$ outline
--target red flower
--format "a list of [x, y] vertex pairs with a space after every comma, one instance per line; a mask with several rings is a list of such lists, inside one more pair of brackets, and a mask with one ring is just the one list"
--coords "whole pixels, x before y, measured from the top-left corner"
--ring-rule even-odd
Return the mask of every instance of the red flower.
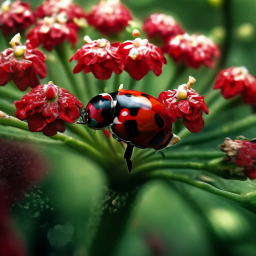
[[9, 81], [13, 80], [17, 87], [22, 91], [26, 90], [29, 86], [33, 88], [40, 84], [37, 75], [41, 78], [45, 77], [47, 73], [46, 65], [45, 64], [46, 58], [44, 54], [39, 50], [31, 47], [29, 41], [26, 41], [25, 46], [22, 46], [20, 42], [20, 36], [18, 33], [11, 41], [10, 45], [14, 48], [9, 48], [4, 51], [0, 53], [0, 85], [6, 85]]
[[199, 132], [203, 129], [204, 125], [204, 121], [202, 117], [203, 111], [208, 115], [209, 111], [204, 101], [204, 96], [201, 96], [189, 87], [195, 82], [194, 78], [190, 77], [187, 84], [180, 85], [178, 89], [170, 90], [160, 93], [158, 98], [164, 105], [173, 123], [175, 122], [176, 118], [183, 118], [184, 124], [189, 131], [195, 133]]
[[30, 41], [30, 42], [33, 47], [38, 47], [42, 43], [42, 47], [49, 51], [50, 51], [57, 45], [63, 43], [65, 39], [70, 42], [72, 46], [79, 40], [76, 34], [77, 30], [77, 26], [73, 23], [67, 23], [67, 19], [63, 13], [61, 13], [56, 16], [46, 17], [38, 22], [37, 26], [27, 33], [27, 37]]
[[173, 17], [168, 15], [162, 14], [156, 14], [158, 13], [150, 15], [145, 21], [143, 26], [143, 30], [146, 32], [148, 37], [151, 38], [156, 36], [161, 38], [162, 39], [167, 43], [168, 39], [174, 36], [184, 34], [183, 30], [180, 26], [174, 19]]
[[28, 28], [35, 22], [35, 18], [33, 13], [31, 9], [30, 8], [30, 4], [17, 0], [12, 4], [10, 0], [6, 0], [8, 1], [3, 2], [1, 6], [0, 13], [0, 27], [2, 30], [4, 35], [7, 36], [12, 34], [18, 31], [22, 31], [27, 29]]
[[176, 37], [170, 38], [166, 45], [161, 49], [166, 53], [173, 58], [176, 63], [180, 62], [181, 60], [185, 62], [186, 66], [194, 68], [199, 68], [202, 64], [209, 68], [215, 66], [215, 57], [219, 57], [220, 53], [218, 47], [214, 44], [212, 40], [202, 35], [191, 35], [185, 34], [183, 35], [177, 35]]
[[61, 13], [67, 17], [67, 22], [69, 23], [71, 22], [76, 24], [79, 26], [80, 23], [87, 24], [86, 19], [86, 15], [82, 8], [72, 3], [72, 0], [45, 0], [42, 5], [38, 6], [36, 10], [35, 11], [35, 16], [38, 18], [43, 18], [47, 16], [49, 17], [55, 14], [59, 14]]
[[19, 237], [16, 233], [10, 220], [9, 213], [8, 215], [8, 210], [6, 209], [1, 208], [1, 211], [6, 211], [6, 213], [1, 213], [0, 218], [0, 255], [3, 256], [24, 256], [29, 255], [25, 251], [25, 249], [21, 242]]
[[123, 61], [125, 64], [124, 70], [130, 74], [130, 76], [136, 80], [142, 79], [148, 72], [148, 71], [152, 70], [157, 77], [162, 73], [162, 68], [163, 64], [166, 64], [166, 60], [161, 51], [158, 47], [154, 45], [149, 43], [147, 39], [136, 38], [136, 39], [132, 41], [128, 41], [119, 44], [118, 51], [122, 57]]
[[247, 69], [244, 67], [231, 67], [220, 72], [216, 80], [214, 87], [214, 89], [221, 89], [221, 92], [224, 98], [228, 99], [233, 97], [236, 95], [241, 93], [243, 101], [248, 104], [252, 104], [252, 105], [256, 104], [256, 80], [253, 76], [249, 74]]
[[101, 0], [99, 4], [93, 6], [91, 13], [90, 12], [87, 16], [87, 22], [97, 30], [106, 35], [108, 35], [112, 33], [116, 33], [117, 34], [124, 28], [128, 25], [128, 21], [133, 19], [132, 18], [132, 17], [128, 10], [123, 6], [119, 3], [119, 0]]
[[23, 142], [12, 142], [0, 138], [1, 151], [0, 152], [0, 225], [0, 256], [24, 256], [28, 255], [18, 236], [13, 228], [13, 224], [11, 222], [9, 211], [10, 206], [18, 200], [21, 200], [31, 187], [40, 181], [45, 173], [47, 167], [45, 159], [41, 158], [34, 148], [30, 147], [30, 144]]
[[64, 121], [70, 123], [74, 123], [78, 119], [80, 115], [79, 110], [83, 105], [77, 100], [75, 96], [71, 94], [66, 90], [55, 85], [51, 82], [49, 82], [48, 85], [39, 85], [23, 96], [20, 101], [13, 101], [16, 107], [15, 116], [21, 120], [27, 119], [28, 123], [29, 130], [33, 132], [37, 132], [42, 131], [45, 135], [50, 136], [57, 135], [55, 134], [59, 131], [64, 133], [65, 129]]
[[84, 70], [85, 74], [92, 72], [97, 79], [105, 80], [110, 78], [113, 71], [117, 74], [121, 73], [124, 67], [124, 65], [120, 58], [119, 54], [117, 52], [117, 47], [112, 46], [109, 41], [105, 39], [101, 39], [92, 41], [87, 35], [84, 39], [85, 43], [70, 59], [70, 62], [77, 59], [78, 63], [74, 68], [73, 73], [75, 74]]
[[226, 153], [226, 156], [227, 160], [232, 162], [242, 168], [237, 170], [238, 171], [242, 172], [243, 174], [251, 179], [255, 179], [256, 177], [256, 169], [254, 166], [256, 163], [256, 143], [248, 140], [231, 140], [230, 138], [226, 138], [224, 142], [221, 146], [221, 150]]

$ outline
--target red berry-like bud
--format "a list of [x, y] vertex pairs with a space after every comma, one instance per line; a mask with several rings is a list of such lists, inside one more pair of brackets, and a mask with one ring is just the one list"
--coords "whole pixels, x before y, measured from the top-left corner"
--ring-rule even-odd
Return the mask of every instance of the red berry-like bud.
[[244, 67], [231, 67], [220, 72], [215, 82], [214, 89], [221, 89], [221, 92], [224, 98], [228, 99], [233, 97], [236, 95], [241, 94], [243, 101], [248, 104], [252, 104], [252, 105], [256, 104], [256, 80], [253, 76], [249, 74], [248, 70]]
[[46, 87], [45, 95], [47, 100], [51, 100], [55, 98], [56, 96], [56, 89], [53, 83], [51, 82], [49, 82], [48, 85], [47, 89]]
[[71, 94], [66, 90], [55, 85], [51, 81], [46, 85], [39, 85], [23, 96], [20, 101], [15, 101], [14, 103], [16, 107], [15, 116], [21, 120], [27, 119], [28, 123], [29, 130], [33, 132], [37, 132], [42, 131], [45, 135], [50, 136], [56, 135], [57, 131], [64, 132], [65, 130], [65, 126], [64, 122], [73, 123], [79, 118], [80, 114], [79, 110], [82, 106], [75, 96]]
[[173, 123], [175, 122], [176, 118], [183, 118], [184, 124], [189, 131], [194, 133], [198, 133], [203, 129], [204, 125], [204, 121], [202, 117], [203, 111], [208, 115], [209, 111], [204, 101], [204, 96], [201, 96], [189, 87], [195, 82], [194, 78], [190, 77], [187, 84], [180, 85], [178, 89], [170, 90], [160, 93], [158, 98], [164, 105]]
[[119, 0], [101, 0], [99, 4], [93, 6], [92, 11], [87, 16], [87, 20], [89, 24], [102, 33], [106, 35], [108, 35], [112, 33], [116, 33], [117, 34], [124, 28], [128, 25], [128, 21], [133, 19], [132, 18], [132, 17], [128, 10], [122, 5], [120, 4]]
[[210, 68], [215, 65], [215, 58], [219, 57], [220, 53], [218, 46], [214, 44], [212, 40], [202, 35], [192, 35], [184, 34], [182, 35], [178, 35], [174, 37], [170, 38], [166, 45], [162, 47], [163, 52], [168, 54], [169, 56], [173, 58], [176, 63], [183, 61], [185, 62], [186, 66], [194, 68], [198, 68], [203, 65]]

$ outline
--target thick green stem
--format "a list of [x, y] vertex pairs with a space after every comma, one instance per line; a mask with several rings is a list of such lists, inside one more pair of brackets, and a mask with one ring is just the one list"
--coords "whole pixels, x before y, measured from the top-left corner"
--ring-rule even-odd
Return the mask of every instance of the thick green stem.
[[114, 254], [115, 250], [125, 231], [130, 218], [131, 213], [133, 209], [134, 200], [135, 200], [137, 193], [136, 191], [131, 189], [127, 193], [122, 192], [121, 196], [115, 198], [110, 200], [111, 202], [103, 206], [103, 211], [100, 217], [100, 222], [90, 247], [89, 250], [89, 256], [97, 256], [102, 255], [107, 256], [111, 256]]

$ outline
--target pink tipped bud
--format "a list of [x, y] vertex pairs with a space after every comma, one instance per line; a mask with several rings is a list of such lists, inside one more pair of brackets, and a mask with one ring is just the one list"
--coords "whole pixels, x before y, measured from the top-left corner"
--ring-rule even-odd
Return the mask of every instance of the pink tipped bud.
[[50, 81], [48, 84], [47, 89], [46, 87], [45, 95], [47, 100], [51, 100], [55, 98], [56, 94], [56, 89], [53, 83]]

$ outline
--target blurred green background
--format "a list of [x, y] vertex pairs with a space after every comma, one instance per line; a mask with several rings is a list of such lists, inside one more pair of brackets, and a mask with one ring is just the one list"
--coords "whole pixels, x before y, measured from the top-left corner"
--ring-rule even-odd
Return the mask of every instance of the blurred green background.
[[[256, 216], [250, 212], [230, 201], [190, 186], [176, 182], [165, 182], [156, 181], [146, 184], [140, 192], [128, 228], [117, 249], [115, 256], [159, 256], [163, 255], [178, 256], [197, 255], [256, 256]], [[104, 175], [98, 165], [72, 151], [59, 146], [47, 147], [41, 145], [38, 149], [50, 166], [49, 172], [43, 183], [34, 187], [32, 193], [28, 194], [23, 201], [14, 206], [12, 210], [13, 219], [30, 252], [30, 255], [41, 256], [80, 256], [85, 255], [84, 245], [88, 244], [95, 229], [102, 200], [110, 200], [102, 197], [106, 190], [106, 183]], [[142, 0], [138, 1], [127, 0], [123, 2], [130, 10], [136, 19], [143, 20], [152, 13], [159, 12], [173, 15], [188, 33], [201, 33], [211, 36], [222, 29], [223, 19], [221, 9], [214, 7], [206, 0]], [[254, 30], [256, 23], [255, 15], [256, 9], [256, 0], [232, 0], [232, 12], [234, 20], [232, 47], [225, 67], [245, 65], [252, 75], [256, 76], [256, 48]], [[148, 77], [159, 86], [150, 89], [151, 93], [157, 95], [161, 89], [166, 87], [169, 81], [170, 66], [166, 66], [161, 77], [161, 84], [154, 75]], [[249, 107], [232, 110], [229, 115], [231, 121], [249, 112]], [[205, 68], [198, 70], [188, 70], [184, 77], [190, 75], [204, 79]], [[89, 11], [92, 5], [99, 1], [75, 1]], [[250, 37], [241, 36], [245, 31], [240, 27], [249, 23]], [[242, 134], [253, 137], [256, 129], [251, 129]], [[211, 142], [213, 150], [224, 139]], [[42, 1], [30, 0], [31, 5], [35, 8]], [[218, 126], [214, 120], [208, 129], [213, 130]], [[226, 115], [220, 114], [219, 123], [226, 119]], [[112, 235], [110, 229], [106, 236]], [[203, 144], [199, 147], [209, 147]], [[148, 88], [143, 88], [146, 93]]]

